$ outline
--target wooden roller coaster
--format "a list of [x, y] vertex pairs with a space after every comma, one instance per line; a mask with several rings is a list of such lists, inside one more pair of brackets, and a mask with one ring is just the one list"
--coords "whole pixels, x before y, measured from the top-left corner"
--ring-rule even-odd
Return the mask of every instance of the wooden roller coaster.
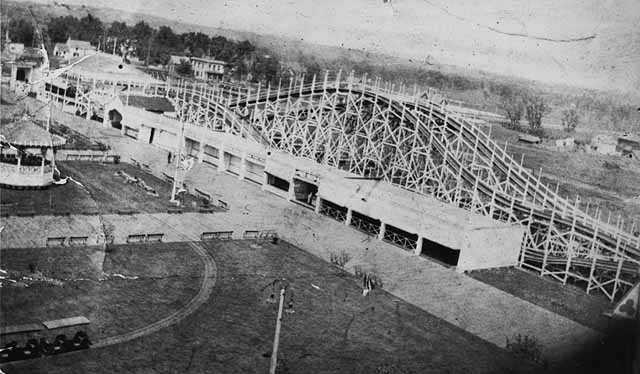
[[[603, 221], [601, 210], [582, 203], [578, 197], [573, 202], [559, 195], [557, 191], [541, 182], [541, 171], [537, 176], [512, 157], [478, 127], [451, 113], [443, 106], [421, 97], [415, 88], [413, 94], [380, 81], [338, 73], [331, 77], [329, 73], [307, 80], [298, 77], [276, 87], [257, 85], [212, 85], [182, 81], [173, 81], [143, 85], [124, 82], [102, 82], [69, 75], [68, 83], [76, 87], [73, 99], [65, 98], [81, 113], [90, 113], [95, 105], [91, 97], [102, 97], [104, 93], [121, 94], [133, 93], [168, 97], [174, 104], [182, 121], [217, 131], [224, 131], [260, 142], [266, 147], [279, 150], [364, 177], [375, 177], [419, 194], [428, 194], [443, 201], [497, 220], [523, 226], [526, 230], [518, 265], [562, 282], [581, 286], [588, 292], [599, 291], [611, 300], [618, 299], [640, 279], [640, 237], [634, 233], [635, 225], [625, 224], [622, 219]], [[43, 94], [56, 98], [53, 92], [43, 90]], [[96, 87], [104, 88], [98, 94]]]

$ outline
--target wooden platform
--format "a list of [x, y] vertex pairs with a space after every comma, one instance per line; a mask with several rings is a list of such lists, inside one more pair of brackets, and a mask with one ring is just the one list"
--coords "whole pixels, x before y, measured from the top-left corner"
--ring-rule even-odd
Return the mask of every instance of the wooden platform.
[[0, 335], [6, 335], [20, 333], [24, 333], [38, 331], [42, 330], [43, 328], [41, 324], [33, 323], [31, 324], [13, 325], [0, 327]]
[[61, 319], [48, 321], [44, 321], [43, 324], [47, 329], [54, 329], [66, 327], [89, 324], [90, 320], [83, 316], [75, 316], [77, 317], [72, 317]]

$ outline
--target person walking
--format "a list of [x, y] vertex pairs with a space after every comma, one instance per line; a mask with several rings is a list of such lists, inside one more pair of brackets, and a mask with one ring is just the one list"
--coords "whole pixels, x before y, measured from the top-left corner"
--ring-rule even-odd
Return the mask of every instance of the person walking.
[[169, 151], [167, 160], [168, 162], [166, 163], [171, 164], [172, 157], [172, 153], [170, 152]]

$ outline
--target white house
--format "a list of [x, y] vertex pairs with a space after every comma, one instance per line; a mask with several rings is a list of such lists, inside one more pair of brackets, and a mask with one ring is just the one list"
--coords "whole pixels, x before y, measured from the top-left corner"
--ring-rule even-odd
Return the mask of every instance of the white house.
[[191, 62], [194, 73], [195, 78], [197, 79], [209, 81], [212, 80], [219, 80], [223, 77], [225, 70], [226, 62], [209, 58], [205, 58], [191, 57]]
[[54, 56], [59, 57], [65, 61], [68, 62], [74, 59], [82, 57], [88, 55], [97, 53], [97, 48], [93, 46], [87, 41], [73, 40], [69, 38], [66, 43], [56, 43], [54, 47]]

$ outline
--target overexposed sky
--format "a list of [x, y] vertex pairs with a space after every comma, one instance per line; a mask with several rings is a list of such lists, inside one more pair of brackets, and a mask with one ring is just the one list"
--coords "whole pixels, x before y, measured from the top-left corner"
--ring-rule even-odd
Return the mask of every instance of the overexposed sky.
[[[388, 0], [258, 0], [252, 1], [216, 0], [62, 0], [57, 3], [108, 7], [151, 14], [181, 21], [209, 26], [285, 36], [316, 43], [354, 48], [420, 59], [429, 57], [437, 62], [552, 82], [611, 89], [640, 93], [640, 0]], [[589, 38], [583, 41], [565, 42], [552, 40]], [[41, 3], [53, 3], [48, 0], [36, 0]]]

